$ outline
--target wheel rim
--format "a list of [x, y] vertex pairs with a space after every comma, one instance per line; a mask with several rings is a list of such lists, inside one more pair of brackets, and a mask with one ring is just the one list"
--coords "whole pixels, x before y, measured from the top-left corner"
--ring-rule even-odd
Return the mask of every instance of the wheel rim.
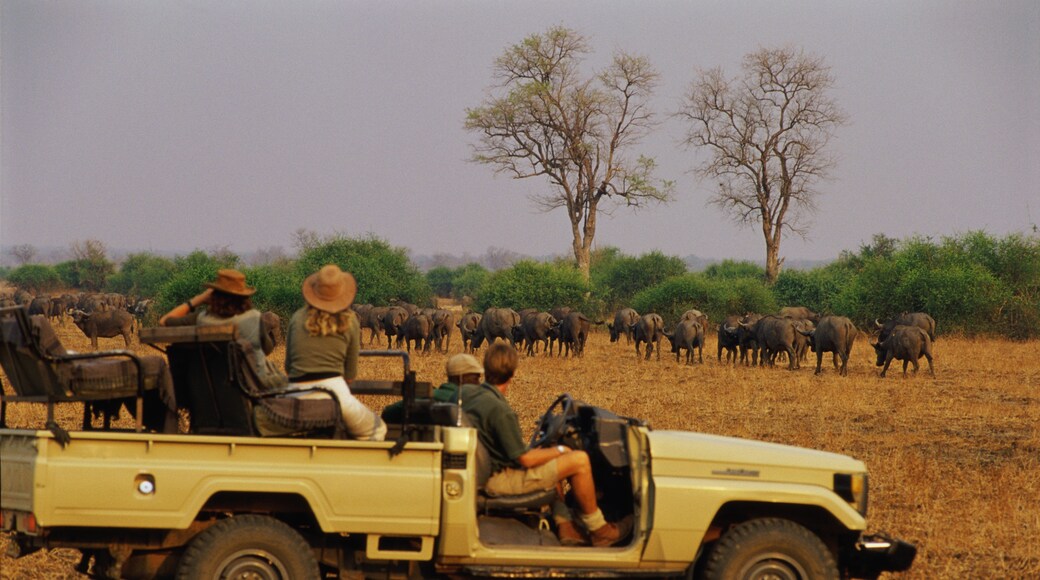
[[250, 549], [236, 552], [222, 561], [218, 567], [220, 580], [291, 580], [286, 568], [280, 560], [269, 552], [262, 550]]
[[801, 564], [787, 555], [780, 553], [768, 553], [748, 564], [737, 577], [746, 580], [807, 580], [809, 575]]

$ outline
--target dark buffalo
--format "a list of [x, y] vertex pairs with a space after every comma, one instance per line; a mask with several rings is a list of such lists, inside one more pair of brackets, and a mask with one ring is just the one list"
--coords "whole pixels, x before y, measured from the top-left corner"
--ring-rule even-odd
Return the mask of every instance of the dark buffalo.
[[776, 358], [779, 353], [783, 353], [787, 355], [789, 362], [789, 370], [799, 369], [798, 358], [794, 349], [796, 331], [794, 321], [789, 318], [770, 315], [761, 318], [753, 325], [741, 324], [753, 332], [759, 348], [759, 364], [763, 365], [767, 363], [771, 366], [775, 365]]
[[617, 342], [623, 334], [626, 339], [626, 344], [631, 344], [633, 340], [633, 333], [632, 326], [638, 322], [639, 314], [634, 309], [625, 307], [618, 310], [615, 315], [613, 323], [607, 324], [610, 336], [610, 342]]
[[779, 317], [783, 317], [795, 319], [808, 320], [812, 321], [814, 324], [818, 322], [821, 316], [808, 308], [803, 306], [790, 306], [782, 308], [781, 309], [778, 314]]
[[549, 312], [535, 312], [528, 315], [522, 319], [521, 326], [524, 342], [526, 346], [526, 354], [533, 356], [535, 353], [535, 344], [541, 341], [545, 354], [551, 354], [548, 349], [548, 343], [550, 332], [560, 324]]
[[381, 317], [381, 327], [388, 341], [387, 349], [392, 348], [392, 343], [395, 336], [397, 345], [399, 348], [402, 340], [400, 336], [400, 329], [404, 323], [410, 316], [407, 310], [400, 306], [389, 306]]
[[896, 325], [884, 341], [872, 344], [877, 354], [876, 366], [884, 366], [880, 376], [884, 378], [892, 359], [903, 360], [903, 374], [905, 378], [908, 364], [913, 363], [913, 372], [917, 374], [919, 367], [918, 359], [923, 356], [927, 358], [930, 375], [935, 377], [931, 345], [932, 341], [927, 332], [916, 326]]
[[875, 326], [879, 331], [878, 342], [884, 342], [888, 337], [894, 328], [899, 325], [912, 326], [920, 328], [926, 332], [933, 343], [936, 338], [936, 321], [929, 315], [922, 312], [915, 312], [911, 313], [903, 313], [891, 319], [883, 324], [875, 319]]
[[570, 356], [573, 350], [574, 356], [583, 356], [585, 344], [587, 340], [591, 325], [591, 321], [584, 314], [574, 311], [570, 311], [560, 323], [559, 328], [559, 340], [561, 344], [561, 350], [565, 348], [566, 352], [563, 356]]
[[858, 331], [849, 318], [838, 316], [823, 316], [814, 330], [809, 331], [799, 330], [803, 335], [807, 336], [811, 347], [817, 356], [817, 362], [815, 374], [821, 374], [823, 353], [831, 351], [834, 368], [838, 369], [838, 358], [842, 359], [839, 372], [840, 376], [847, 376], [847, 363]]
[[640, 348], [644, 341], [647, 345], [644, 360], [649, 360], [656, 344], [657, 348], [657, 357], [660, 361], [660, 343], [661, 339], [664, 335], [664, 323], [662, 317], [655, 313], [643, 315], [632, 328], [634, 332], [634, 339], [637, 356], [641, 355]]
[[370, 339], [367, 344], [372, 344], [381, 335], [383, 327], [382, 320], [389, 307], [376, 306], [372, 306], [359, 312], [359, 324], [362, 329], [366, 328], [370, 329]]
[[746, 313], [740, 320], [740, 326], [737, 332], [740, 352], [740, 362], [746, 365], [755, 366], [758, 364], [758, 353], [759, 347], [756, 335], [751, 329], [756, 322], [763, 317], [756, 313]]
[[482, 314], [470, 311], [462, 315], [456, 326], [459, 328], [464, 352], [472, 352], [479, 344], [473, 344], [480, 330], [480, 326]]
[[439, 352], [446, 352], [450, 347], [451, 328], [455, 325], [454, 315], [451, 311], [444, 309], [436, 309], [431, 317], [434, 325], [434, 330], [433, 339]]
[[722, 362], [721, 358], [723, 350], [726, 350], [727, 358], [726, 360], [727, 364], [732, 360], [733, 365], [737, 364], [740, 346], [740, 317], [735, 315], [730, 315], [718, 326], [717, 355], [717, 361]]
[[425, 314], [420, 313], [409, 317], [401, 326], [399, 330], [399, 343], [402, 339], [409, 353], [411, 353], [413, 342], [417, 351], [428, 352], [433, 342], [434, 327], [433, 318]]
[[694, 319], [688, 319], [678, 321], [675, 330], [671, 333], [664, 332], [664, 336], [668, 338], [671, 344], [671, 349], [676, 355], [677, 362], [679, 362], [682, 349], [686, 351], [686, 357], [685, 364], [692, 364], [693, 360], [694, 349], [697, 349], [698, 353], [699, 362], [703, 363], [704, 332], [700, 322]]
[[707, 315], [696, 309], [689, 309], [680, 317], [680, 321], [689, 320], [694, 320], [701, 324], [702, 328], [708, 328], [708, 319]]
[[814, 323], [808, 319], [792, 319], [796, 331], [794, 343], [795, 354], [798, 358], [799, 362], [807, 360], [810, 345], [807, 333], [812, 332], [815, 328]]
[[41, 315], [47, 318], [51, 318], [52, 308], [52, 299], [48, 296], [37, 296], [29, 303], [28, 310], [30, 316], [35, 315]]
[[[509, 308], [497, 308], [493, 307], [487, 309], [482, 316], [480, 324], [483, 339], [491, 343], [499, 337], [510, 342], [515, 348], [515, 342], [513, 330], [520, 325], [520, 318], [517, 312]], [[474, 347], [479, 347], [481, 343], [477, 342]]]
[[112, 310], [101, 312], [87, 313], [76, 309], [73, 313], [73, 321], [91, 340], [92, 347], [96, 350], [98, 349], [97, 337], [112, 338], [122, 335], [126, 347], [130, 347], [130, 337], [133, 330], [134, 319], [130, 313], [124, 310]]

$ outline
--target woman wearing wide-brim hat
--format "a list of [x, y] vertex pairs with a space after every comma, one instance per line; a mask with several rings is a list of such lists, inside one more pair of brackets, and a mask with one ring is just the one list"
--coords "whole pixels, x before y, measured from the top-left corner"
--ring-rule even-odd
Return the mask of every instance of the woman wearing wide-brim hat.
[[[306, 305], [295, 312], [289, 322], [286, 343], [285, 369], [292, 387], [305, 387], [333, 392], [339, 402], [348, 431], [353, 438], [363, 440], [384, 440], [387, 427], [378, 416], [351, 394], [348, 383], [356, 377], [360, 342], [360, 327], [357, 317], [350, 308], [357, 291], [356, 281], [350, 273], [344, 272], [336, 265], [326, 265], [303, 281], [302, 292]], [[328, 397], [326, 393], [313, 391], [296, 395], [302, 397]]]
[[274, 348], [268, 329], [264, 328], [261, 312], [254, 307], [251, 298], [257, 289], [247, 286], [244, 273], [233, 269], [220, 269], [215, 280], [204, 284], [205, 290], [183, 303], [178, 305], [162, 316], [159, 321], [160, 326], [174, 326], [193, 325], [206, 326], [232, 324], [236, 325], [238, 338], [247, 340], [252, 346], [256, 361], [256, 368], [262, 382], [271, 386], [285, 385], [285, 377], [272, 365], [268, 365], [266, 357]]

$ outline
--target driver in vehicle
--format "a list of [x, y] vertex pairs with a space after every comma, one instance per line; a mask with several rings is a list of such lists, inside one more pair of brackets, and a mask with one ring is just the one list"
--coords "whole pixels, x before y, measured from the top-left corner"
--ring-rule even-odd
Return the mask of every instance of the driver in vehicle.
[[518, 366], [519, 357], [516, 349], [506, 343], [495, 343], [489, 346], [484, 359], [485, 382], [479, 385], [463, 385], [462, 392], [463, 409], [477, 428], [480, 439], [490, 455], [492, 474], [484, 488], [489, 495], [514, 495], [560, 487], [558, 483], [568, 480], [580, 512], [582, 527], [588, 531], [588, 537], [574, 524], [568, 507], [558, 498], [553, 507], [553, 515], [561, 545], [592, 545], [598, 547], [613, 546], [628, 537], [633, 521], [627, 517], [615, 523], [608, 523], [597, 504], [592, 468], [587, 452], [563, 446], [529, 448], [524, 444], [517, 416], [506, 399], [510, 382]]

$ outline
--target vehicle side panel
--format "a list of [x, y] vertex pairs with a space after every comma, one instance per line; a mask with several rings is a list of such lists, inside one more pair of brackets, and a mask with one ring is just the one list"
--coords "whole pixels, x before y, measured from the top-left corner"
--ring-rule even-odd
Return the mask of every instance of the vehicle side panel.
[[[63, 449], [45, 432], [39, 432], [36, 470], [36, 490], [33, 509], [41, 526], [78, 526], [173, 529], [186, 529], [211, 496], [219, 492], [258, 492], [296, 494], [306, 499], [323, 531], [416, 535], [437, 535], [439, 526], [441, 445], [437, 443], [410, 443], [402, 453], [392, 458], [388, 452], [393, 443], [229, 437], [201, 437], [74, 432], [71, 443]], [[154, 493], [141, 493], [139, 483], [147, 478], [154, 484]]]

